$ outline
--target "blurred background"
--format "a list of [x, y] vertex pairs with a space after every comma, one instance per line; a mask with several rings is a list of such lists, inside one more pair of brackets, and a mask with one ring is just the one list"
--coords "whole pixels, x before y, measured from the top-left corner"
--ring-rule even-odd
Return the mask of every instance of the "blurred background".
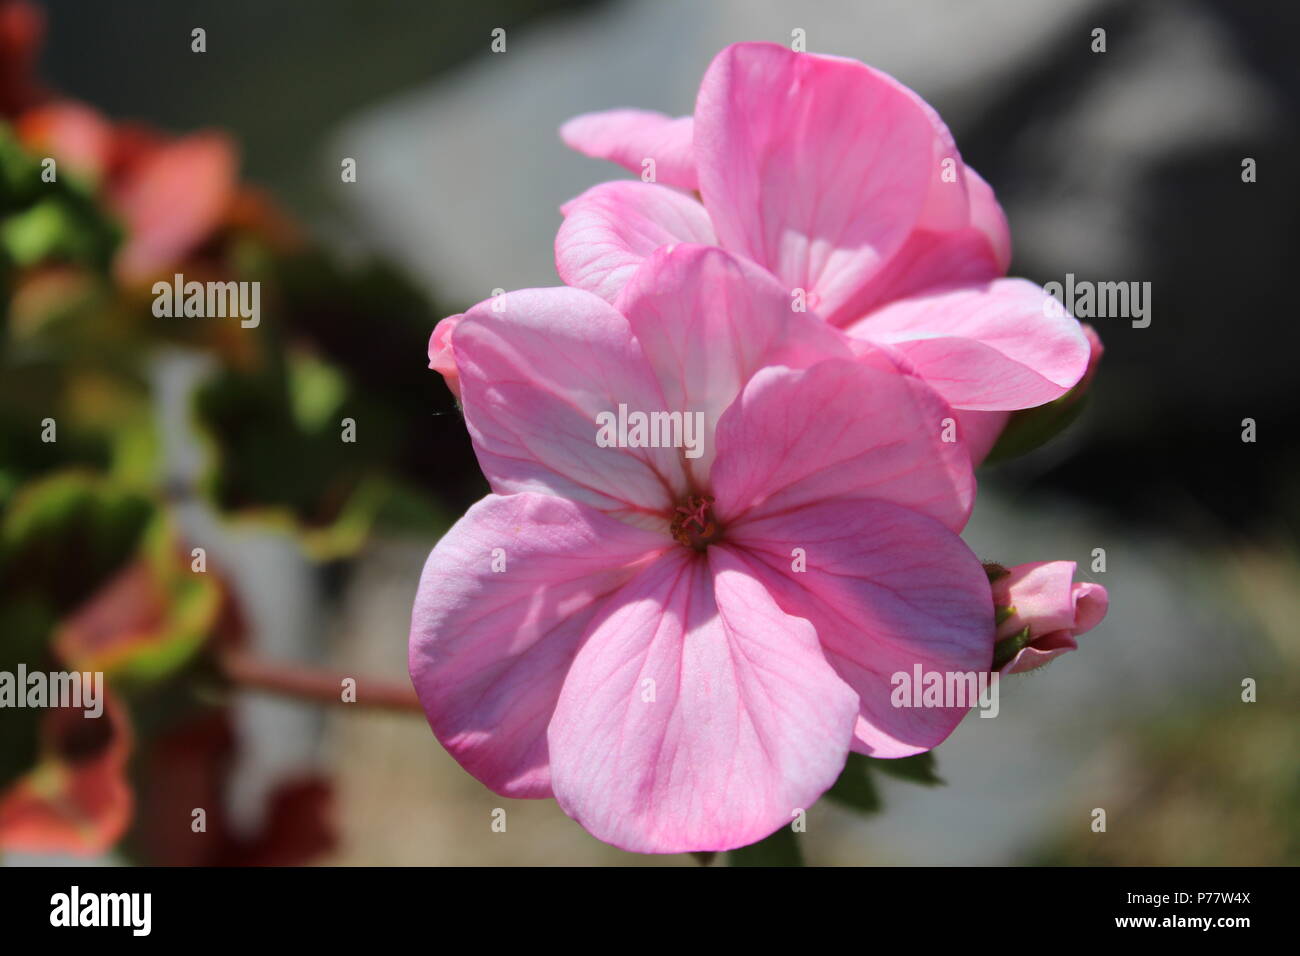
[[[566, 151], [555, 129], [577, 112], [625, 105], [688, 114], [708, 60], [730, 41], [806, 38], [809, 51], [854, 56], [892, 73], [932, 102], [1009, 213], [1016, 276], [1151, 282], [1151, 326], [1093, 319], [1107, 350], [1080, 421], [1031, 454], [986, 469], [967, 541], [987, 561], [1071, 560], [1111, 592], [1110, 616], [1048, 669], [1005, 681], [997, 720], [967, 719], [913, 780], [871, 770], [869, 798], [814, 806], [801, 847], [809, 864], [1280, 864], [1300, 861], [1300, 397], [1292, 290], [1300, 232], [1300, 74], [1292, 44], [1300, 13], [1291, 0], [986, 0], [818, 0], [612, 0], [267, 4], [0, 0], [0, 671], [35, 662], [108, 672], [111, 716], [91, 737], [57, 713], [0, 710], [0, 859], [13, 863], [696, 864], [690, 857], [643, 858], [599, 844], [548, 801], [507, 801], [488, 792], [444, 754], [410, 700], [405, 661], [410, 606], [423, 560], [443, 529], [485, 490], [454, 402], [425, 355], [434, 322], [502, 289], [557, 284], [551, 252], [561, 202], [622, 170]], [[151, 282], [172, 275], [262, 282], [262, 325], [153, 317]], [[350, 675], [373, 706], [338, 703], [339, 679]], [[42, 157], [58, 157], [58, 182], [41, 182]], [[508, 809], [507, 833], [490, 830], [495, 807]], [[1107, 832], [1092, 832], [1093, 808], [1107, 810]], [[191, 52], [193, 28], [206, 30], [206, 53]], [[357, 441], [340, 443], [342, 419], [355, 421]], [[1257, 421], [1257, 441], [1242, 442], [1243, 418]], [[506, 52], [489, 51], [496, 27], [506, 30]], [[1243, 159], [1256, 160], [1257, 182], [1242, 182]], [[1257, 682], [1257, 702], [1242, 702], [1244, 679]], [[356, 182], [340, 178], [344, 158], [356, 160]]]

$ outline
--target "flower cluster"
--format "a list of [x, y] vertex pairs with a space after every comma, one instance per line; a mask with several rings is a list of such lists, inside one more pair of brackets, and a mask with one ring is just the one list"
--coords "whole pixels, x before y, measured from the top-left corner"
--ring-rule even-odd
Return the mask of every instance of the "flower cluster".
[[[836, 781], [850, 752], [892, 759], [929, 751], [950, 734], [971, 704], [902, 709], [890, 703], [891, 676], [901, 672], [989, 673], [1008, 599], [960, 537], [974, 503], [974, 470], [1012, 413], [1062, 399], [1084, 376], [1101, 345], [1033, 283], [1004, 277], [1011, 258], [1008, 225], [990, 188], [963, 160], [935, 110], [896, 80], [858, 62], [745, 42], [724, 49], [705, 72], [693, 118], [626, 110], [578, 116], [560, 131], [569, 146], [639, 172], [641, 180], [600, 183], [565, 205], [555, 250], [562, 287], [506, 293], [441, 322], [430, 339], [429, 360], [457, 395], [491, 494], [470, 509], [429, 555], [415, 603], [410, 642], [410, 673], [436, 736], [470, 773], [506, 797], [550, 797], [598, 839], [638, 852], [724, 851], [762, 839], [808, 807]], [[1035, 572], [1009, 579], [1022, 646], [1006, 669], [1023, 670], [1063, 651], [1106, 610], [1104, 589], [1072, 594], [1057, 586], [1025, 590]], [[648, 433], [597, 443], [594, 422], [623, 408], [643, 412]], [[699, 445], [685, 455], [674, 431], [683, 420], [703, 422]], [[1087, 609], [1063, 615], [1061, 601]]]

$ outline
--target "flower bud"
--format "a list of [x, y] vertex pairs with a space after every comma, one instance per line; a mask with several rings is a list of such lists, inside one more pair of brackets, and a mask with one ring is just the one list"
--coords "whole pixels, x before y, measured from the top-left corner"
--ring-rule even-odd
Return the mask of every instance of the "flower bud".
[[1034, 669], [1077, 647], [1075, 637], [1093, 628], [1103, 619], [1108, 608], [1108, 594], [1103, 586], [1089, 582], [1072, 582], [1076, 562], [1057, 561], [1024, 564], [1008, 568], [987, 564], [997, 617], [994, 669], [1006, 674], [1021, 673]]

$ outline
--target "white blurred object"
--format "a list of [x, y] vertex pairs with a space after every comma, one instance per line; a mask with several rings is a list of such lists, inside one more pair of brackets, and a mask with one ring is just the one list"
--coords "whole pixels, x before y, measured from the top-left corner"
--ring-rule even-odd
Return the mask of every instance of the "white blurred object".
[[595, 183], [627, 175], [619, 167], [570, 152], [558, 139], [558, 125], [579, 112], [629, 106], [681, 115], [691, 113], [700, 80], [712, 56], [729, 43], [754, 39], [790, 44], [795, 28], [805, 31], [808, 51], [856, 57], [895, 75], [944, 110], [977, 111], [1053, 33], [1099, 3], [1095, 0], [1009, 0], [997, 4], [897, 1], [865, 3], [843, 0], [810, 5], [732, 0], [704, 4], [687, 0], [638, 0], [547, 22], [509, 37], [505, 54], [492, 54], [485, 34], [483, 55], [458, 72], [373, 109], [345, 125], [333, 139], [331, 153], [358, 159], [358, 181], [341, 189], [370, 243], [390, 255], [443, 299], [468, 305], [491, 296], [493, 288], [513, 289], [560, 284], [551, 255], [561, 204]]

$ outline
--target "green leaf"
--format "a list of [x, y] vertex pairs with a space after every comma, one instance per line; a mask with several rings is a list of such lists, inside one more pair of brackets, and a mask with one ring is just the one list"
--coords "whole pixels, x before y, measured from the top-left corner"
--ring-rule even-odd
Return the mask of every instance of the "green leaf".
[[5, 592], [41, 596], [62, 612], [73, 609], [93, 593], [135, 554], [149, 525], [156, 517], [155, 504], [143, 495], [114, 485], [95, 475], [80, 471], [61, 472], [22, 487], [10, 503], [0, 527], [0, 576]]
[[944, 781], [937, 775], [936, 762], [932, 750], [909, 757], [894, 759], [869, 759], [873, 767], [890, 776], [924, 786], [944, 785]]
[[836, 782], [825, 794], [832, 801], [863, 813], [876, 813], [882, 808], [880, 797], [871, 775], [871, 764], [876, 762], [861, 754], [850, 753], [844, 768]]
[[51, 259], [77, 262], [106, 272], [121, 236], [121, 228], [102, 211], [89, 185], [71, 176], [60, 175], [54, 182], [42, 182], [39, 159], [24, 150], [10, 130], [0, 123], [0, 257], [22, 265], [31, 265]]
[[[201, 486], [221, 513], [290, 529], [314, 558], [329, 559], [350, 555], [364, 543], [384, 493], [381, 471], [392, 450], [392, 421], [361, 395], [348, 388], [342, 374], [312, 356], [290, 353], [282, 372], [277, 366], [249, 371], [225, 368], [194, 394], [194, 419], [209, 462]], [[358, 433], [356, 443], [342, 442], [342, 421], [352, 418]]]
[[[44, 669], [50, 663], [47, 642], [55, 622], [55, 614], [47, 603], [31, 596], [11, 593], [0, 600], [0, 671], [16, 674], [20, 663], [33, 670]], [[3, 717], [3, 743], [0, 747], [0, 791], [30, 769], [38, 760], [38, 742], [39, 720], [44, 711], [38, 708], [6, 708]]]
[[800, 866], [804, 865], [801, 851], [797, 837], [789, 825], [781, 828], [763, 840], [728, 852], [728, 865], [735, 867], [759, 867]]
[[1086, 403], [1087, 395], [1077, 386], [1069, 392], [1052, 402], [1033, 408], [1021, 410], [1013, 413], [994, 446], [984, 461], [985, 465], [995, 464], [1024, 455], [1040, 447], [1062, 432], [1079, 417]]

